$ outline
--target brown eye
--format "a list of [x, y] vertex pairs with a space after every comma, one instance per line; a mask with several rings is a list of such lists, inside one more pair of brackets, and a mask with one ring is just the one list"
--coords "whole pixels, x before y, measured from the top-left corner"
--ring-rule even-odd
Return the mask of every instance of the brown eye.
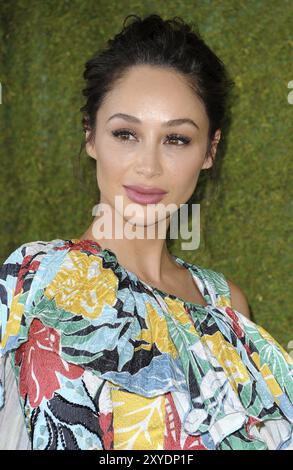
[[[120, 140], [124, 143], [128, 142], [126, 141], [131, 141], [129, 138], [130, 135], [137, 138], [137, 134], [135, 132], [128, 129], [118, 129], [120, 130], [116, 130], [112, 131], [112, 135]], [[181, 146], [189, 144], [190, 143], [191, 139], [182, 135], [178, 134], [172, 134], [167, 136], [167, 140], [170, 141], [174, 141], [176, 142], [176, 146]], [[178, 144], [178, 142], [182, 142], [182, 144]], [[173, 145], [175, 144], [170, 144]]]
[[187, 145], [191, 140], [191, 139], [181, 135], [177, 134], [171, 134], [173, 135], [168, 135], [168, 140], [175, 140], [176, 142], [180, 141], [184, 143], [182, 144], [177, 146]]
[[[126, 142], [130, 140], [128, 139], [127, 136], [131, 135], [134, 137], [136, 137], [136, 133], [135, 133], [132, 131], [125, 129], [120, 129], [122, 130], [118, 130], [112, 131], [112, 135], [117, 138], [121, 140], [122, 142]], [[121, 137], [125, 137], [127, 138], [123, 138]]]

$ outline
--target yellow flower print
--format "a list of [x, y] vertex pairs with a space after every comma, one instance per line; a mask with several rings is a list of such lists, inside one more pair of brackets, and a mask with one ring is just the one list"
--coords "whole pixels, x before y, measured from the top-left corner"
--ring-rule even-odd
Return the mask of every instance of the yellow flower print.
[[164, 300], [170, 314], [173, 318], [177, 320], [180, 324], [185, 325], [191, 322], [182, 302], [182, 301], [166, 297]]
[[269, 388], [273, 395], [276, 399], [276, 403], [279, 404], [279, 400], [276, 398], [283, 394], [283, 392], [275, 378], [272, 373], [272, 372], [267, 364], [264, 364], [261, 366], [259, 354], [255, 352], [254, 351], [251, 355], [251, 356], [257, 367], [261, 373], [265, 380]]
[[1, 347], [4, 349], [6, 345], [7, 341], [10, 336], [16, 336], [19, 332], [21, 320], [24, 310], [24, 305], [18, 301], [21, 295], [22, 295], [22, 291], [20, 293], [14, 296], [13, 296], [11, 304], [10, 313], [6, 328], [5, 333], [1, 342]]
[[163, 353], [165, 352], [171, 354], [174, 359], [177, 357], [177, 351], [172, 341], [169, 336], [166, 320], [164, 317], [160, 317], [156, 309], [148, 302], [146, 304], [146, 319], [147, 329], [142, 329], [138, 339], [143, 340], [148, 344], [143, 344], [134, 350], [136, 351], [140, 349], [150, 350], [154, 342], [159, 350]]
[[114, 449], [122, 450], [163, 449], [164, 443], [165, 419], [166, 410], [165, 409], [165, 396], [161, 395], [151, 398], [138, 395], [129, 392], [111, 389], [111, 397], [113, 405], [113, 426], [115, 430], [114, 435]]
[[239, 383], [243, 384], [249, 381], [249, 374], [241, 358], [236, 350], [233, 345], [226, 341], [221, 332], [218, 331], [212, 335], [205, 335], [201, 338], [203, 343], [207, 345], [217, 359], [220, 364], [225, 372], [235, 392], [237, 392], [237, 387]]
[[100, 314], [105, 304], [114, 305], [116, 299], [118, 284], [118, 279], [114, 273], [110, 268], [104, 268], [102, 264], [102, 258], [92, 255], [88, 255], [79, 251], [72, 250], [68, 253], [64, 264], [52, 281], [45, 289], [45, 295], [50, 299], [54, 299], [57, 307], [91, 319], [97, 318]]
[[231, 305], [227, 297], [222, 295], [217, 298], [216, 305], [219, 307], [223, 307], [228, 306], [230, 307]]

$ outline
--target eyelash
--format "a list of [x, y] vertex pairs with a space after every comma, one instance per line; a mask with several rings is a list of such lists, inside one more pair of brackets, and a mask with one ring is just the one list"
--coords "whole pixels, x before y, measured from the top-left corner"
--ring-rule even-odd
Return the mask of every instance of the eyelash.
[[[184, 143], [181, 145], [174, 145], [177, 146], [183, 146], [189, 144], [189, 142], [192, 140], [182, 135], [176, 134], [171, 134], [167, 136], [167, 138], [172, 140], [175, 138], [182, 141]], [[112, 135], [117, 138], [122, 135], [129, 134], [135, 137], [138, 135], [136, 133], [127, 129], [122, 129], [118, 130], [112, 131]], [[119, 139], [124, 143], [128, 142], [130, 140], [128, 139]]]

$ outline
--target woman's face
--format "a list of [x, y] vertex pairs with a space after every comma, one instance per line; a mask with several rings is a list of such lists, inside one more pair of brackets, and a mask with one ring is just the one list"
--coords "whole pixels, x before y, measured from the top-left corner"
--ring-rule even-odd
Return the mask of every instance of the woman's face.
[[[95, 143], [86, 145], [86, 152], [97, 161], [97, 180], [100, 191], [100, 203], [108, 204], [122, 215], [124, 220], [139, 226], [146, 226], [168, 218], [174, 211], [174, 205], [170, 213], [166, 209], [169, 204], [175, 204], [176, 210], [189, 199], [195, 189], [201, 169], [208, 168], [212, 165], [212, 154], [204, 162], [208, 141], [208, 118], [203, 105], [188, 86], [182, 77], [173, 71], [147, 65], [140, 65], [131, 68], [107, 96], [97, 113]], [[167, 192], [159, 202], [151, 205], [133, 202], [129, 197], [123, 185], [137, 185], [160, 188]], [[195, 123], [188, 122], [165, 125], [167, 121], [187, 118]], [[214, 156], [220, 133], [218, 129], [213, 142], [212, 149]], [[122, 211], [131, 204], [135, 210], [127, 215]], [[127, 114], [133, 118], [111, 117], [116, 113]], [[115, 196], [119, 196], [123, 206], [115, 206]]]

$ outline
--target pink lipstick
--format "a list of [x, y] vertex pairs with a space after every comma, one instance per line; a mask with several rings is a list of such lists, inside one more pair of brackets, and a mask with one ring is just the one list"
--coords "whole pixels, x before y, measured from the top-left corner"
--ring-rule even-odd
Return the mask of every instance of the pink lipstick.
[[134, 202], [142, 204], [146, 204], [157, 203], [162, 200], [164, 196], [167, 192], [160, 188], [149, 187], [129, 185], [123, 185], [129, 198]]

